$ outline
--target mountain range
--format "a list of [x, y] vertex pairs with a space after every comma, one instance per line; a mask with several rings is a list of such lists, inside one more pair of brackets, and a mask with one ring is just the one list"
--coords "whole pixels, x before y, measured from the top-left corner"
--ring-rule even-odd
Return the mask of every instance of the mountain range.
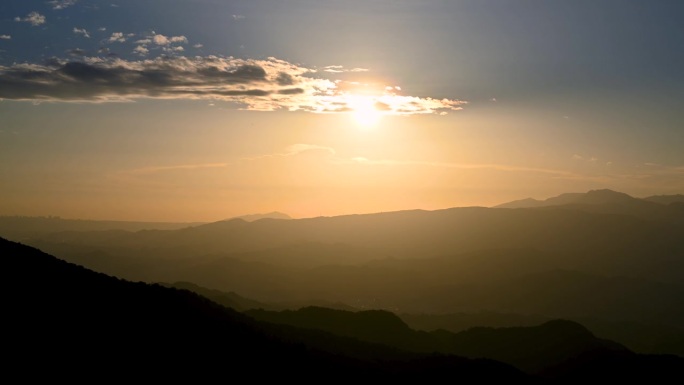
[[[672, 353], [684, 355], [684, 280], [684, 207], [675, 196], [640, 199], [608, 190], [597, 190], [582, 194], [567, 194], [547, 200], [543, 207], [513, 208], [456, 208], [432, 211], [415, 210], [374, 214], [284, 220], [269, 218], [249, 222], [237, 219], [171, 230], [56, 231], [25, 238], [23, 242], [75, 264], [129, 280], [149, 282], [186, 282], [196, 286], [193, 290], [221, 302], [221, 293], [230, 293], [276, 311], [314, 304], [348, 310], [384, 309], [407, 317], [411, 315], [488, 314], [516, 315], [512, 319], [552, 320], [560, 318], [580, 321], [602, 338], [610, 337], [634, 350], [651, 353]], [[230, 305], [245, 311], [255, 305]], [[508, 321], [500, 326], [530, 326]]]
[[[293, 314], [303, 322], [263, 322], [259, 318], [287, 317], [287, 313], [239, 313], [189, 291], [119, 279], [59, 260], [36, 249], [0, 238], [0, 248], [5, 276], [2, 289], [5, 327], [11, 331], [2, 342], [9, 355], [4, 364], [6, 376], [20, 375], [24, 378], [81, 381], [105, 378], [112, 380], [128, 379], [206, 381], [237, 374], [255, 381], [345, 382], [355, 380], [386, 380], [437, 381], [452, 377], [460, 381], [512, 381], [518, 383], [563, 383], [567, 381], [618, 380], [662, 381], [678, 375], [684, 359], [673, 356], [636, 354], [613, 342], [596, 339], [580, 325], [566, 321], [553, 321], [535, 328], [501, 329], [476, 329], [459, 334], [415, 332], [393, 314], [381, 311], [355, 313], [319, 308], [305, 308]], [[442, 353], [438, 345], [428, 346], [440, 340], [464, 354]], [[497, 359], [512, 360], [522, 371]], [[411, 345], [398, 347], [406, 337]]]

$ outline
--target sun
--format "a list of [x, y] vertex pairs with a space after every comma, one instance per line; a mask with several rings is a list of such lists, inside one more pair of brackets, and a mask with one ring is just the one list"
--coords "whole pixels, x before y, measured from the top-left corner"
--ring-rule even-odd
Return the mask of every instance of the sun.
[[352, 110], [353, 117], [358, 126], [362, 128], [371, 128], [377, 125], [382, 117], [382, 112], [376, 108], [376, 102], [373, 97], [356, 95], [350, 97], [348, 104]]

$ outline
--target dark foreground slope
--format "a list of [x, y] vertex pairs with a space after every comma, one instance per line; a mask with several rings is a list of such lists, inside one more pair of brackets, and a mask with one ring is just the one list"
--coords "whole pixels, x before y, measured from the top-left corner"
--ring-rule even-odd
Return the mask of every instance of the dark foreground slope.
[[2, 364], [4, 375], [16, 375], [27, 381], [46, 378], [96, 382], [114, 379], [125, 380], [228, 380], [240, 378], [252, 381], [295, 380], [309, 382], [338, 382], [351, 379], [388, 380], [395, 378], [419, 380], [453, 379], [528, 382], [532, 379], [512, 367], [489, 360], [473, 360], [452, 356], [419, 355], [321, 332], [260, 323], [188, 291], [121, 280], [64, 262], [32, 248], [0, 238], [0, 253], [2, 257], [3, 349], [6, 359]]
[[61, 261], [38, 250], [0, 239], [0, 253], [2, 257], [3, 349], [5, 359], [2, 366], [4, 375], [25, 380], [62, 380], [100, 382], [109, 380], [132, 381], [136, 380], [205, 382], [239, 379], [258, 382], [296, 380], [301, 383], [331, 383], [355, 381], [411, 381], [498, 382], [527, 383], [600, 380], [627, 380], [660, 381], [681, 376], [681, 360], [675, 357], [624, 355], [577, 357], [537, 377], [532, 377], [506, 364], [488, 359], [471, 359], [443, 354], [412, 353], [383, 345], [335, 335], [328, 332], [260, 322], [187, 291], [121, 280]]

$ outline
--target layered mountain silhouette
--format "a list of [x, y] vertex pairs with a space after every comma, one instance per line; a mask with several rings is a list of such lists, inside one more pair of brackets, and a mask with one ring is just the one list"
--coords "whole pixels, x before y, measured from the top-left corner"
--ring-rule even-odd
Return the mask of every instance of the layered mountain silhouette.
[[[677, 337], [684, 325], [684, 205], [671, 196], [660, 203], [608, 190], [598, 190], [580, 194], [567, 194], [547, 200], [544, 207], [516, 208], [456, 208], [432, 211], [415, 210], [374, 214], [287, 220], [266, 218], [251, 222], [236, 219], [173, 230], [109, 231], [58, 231], [34, 236], [23, 241], [72, 263], [124, 279], [149, 282], [188, 282], [217, 292], [234, 293], [262, 304], [281, 304], [272, 310], [315, 304], [346, 309], [385, 309], [400, 314], [479, 314], [483, 312], [539, 317], [548, 320], [560, 318], [581, 321], [600, 336], [611, 338], [641, 352], [684, 353], [684, 341]], [[220, 299], [221, 294], [202, 292], [219, 302], [241, 309], [249, 308], [234, 297]]]
[[[246, 314], [263, 321], [326, 331], [339, 335], [396, 347], [404, 350], [420, 352], [437, 352], [475, 358], [490, 358], [513, 365], [531, 374], [550, 376], [568, 370], [570, 361], [578, 366], [571, 370], [584, 372], [601, 366], [601, 362], [605, 362], [612, 367], [614, 362], [629, 363], [644, 370], [651, 369], [651, 360], [660, 362], [664, 370], [684, 363], [684, 359], [668, 356], [644, 356], [636, 355], [623, 346], [614, 342], [597, 338], [582, 325], [567, 320], [554, 320], [535, 327], [497, 328], [474, 328], [458, 333], [452, 333], [442, 330], [431, 332], [412, 331], [398, 316], [386, 311], [372, 311], [352, 312], [313, 307], [309, 307], [294, 311], [282, 311], [250, 310]], [[598, 369], [595, 373], [608, 374]]]
[[[134, 232], [144, 230], [173, 230], [203, 225], [208, 222], [150, 222], [128, 221], [97, 220], [67, 219], [53, 216], [45, 217], [15, 216], [0, 216], [0, 234], [8, 239], [21, 240], [51, 233], [68, 231], [89, 232], [96, 231], [100, 232], [107, 231], [123, 231]], [[239, 219], [250, 222], [262, 219], [292, 219], [289, 215], [279, 212], [272, 212], [260, 214], [249, 214], [228, 219]]]
[[473, 328], [457, 333], [452, 333], [442, 330], [428, 333], [413, 330], [397, 316], [387, 311], [372, 311], [352, 312], [313, 307], [293, 311], [276, 312], [263, 310], [251, 310], [245, 313], [258, 320], [307, 328], [324, 330], [340, 335], [396, 347], [405, 350], [421, 352], [438, 352], [476, 358], [490, 358], [505, 362], [531, 373], [540, 373], [559, 365], [565, 361], [586, 354], [625, 355], [629, 353], [628, 349], [614, 342], [599, 339], [578, 323], [562, 320], [549, 321], [539, 326], [510, 328]]
[[172, 230], [205, 224], [202, 222], [143, 222], [127, 221], [93, 220], [67, 219], [53, 216], [47, 217], [11, 216], [0, 216], [0, 235], [6, 238], [16, 240], [39, 236], [51, 233], [66, 231], [107, 231], [111, 230], [130, 231], [150, 230], [154, 229], [161, 230]]
[[338, 382], [362, 378], [372, 380], [399, 378], [436, 380], [450, 374], [473, 380], [485, 378], [495, 381], [526, 381], [526, 376], [509, 366], [489, 360], [473, 360], [451, 356], [419, 355], [321, 332], [260, 323], [188, 291], [121, 280], [61, 261], [38, 250], [0, 238], [0, 246], [4, 273], [3, 286], [4, 328], [8, 333], [2, 342], [6, 355], [5, 375], [20, 375], [24, 378], [85, 380], [106, 379], [188, 380], [197, 381], [214, 380], [239, 373], [255, 381], [295, 380], [309, 382]]
[[[8, 356], [5, 375], [21, 375], [25, 378], [80, 381], [101, 378], [116, 379], [209, 381], [228, 375], [248, 376], [255, 381], [343, 382], [362, 379], [375, 381], [386, 380], [435, 381], [453, 377], [461, 381], [510, 381], [521, 383], [623, 379], [660, 381], [678, 374], [683, 360], [672, 356], [649, 356], [634, 354], [615, 344], [600, 341], [596, 349], [583, 350], [578, 354], [568, 354], [568, 347], [554, 343], [554, 336], [573, 336], [573, 347], [593, 338], [582, 326], [565, 321], [557, 321], [540, 326], [538, 330], [513, 331], [479, 330], [469, 331], [472, 336], [451, 341], [466, 350], [470, 340], [486, 341], [493, 353], [517, 355], [524, 345], [545, 341], [542, 350], [549, 349], [547, 357], [570, 357], [532, 377], [506, 364], [488, 359], [470, 359], [447, 354], [413, 352], [355, 337], [353, 329], [345, 335], [337, 335], [317, 326], [312, 329], [260, 322], [188, 291], [122, 280], [67, 263], [30, 247], [0, 239], [4, 277], [3, 281], [4, 327], [9, 332], [2, 344]], [[356, 325], [369, 337], [382, 331], [387, 339], [413, 333], [398, 317], [386, 312], [344, 313], [322, 309], [305, 309], [299, 313], [309, 317], [331, 319], [326, 313], [334, 312], [332, 330], [340, 326], [339, 320], [358, 318]], [[475, 356], [488, 356], [487, 352], [476, 351]]]

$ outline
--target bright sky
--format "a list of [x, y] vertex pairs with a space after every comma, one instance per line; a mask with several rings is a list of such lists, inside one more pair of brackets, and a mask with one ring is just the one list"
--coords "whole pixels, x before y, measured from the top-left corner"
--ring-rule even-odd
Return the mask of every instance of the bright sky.
[[366, 0], [314, 1], [292, 0], [5, 0], [0, 3], [0, 215], [46, 215], [90, 219], [212, 221], [243, 214], [279, 211], [298, 217], [495, 204], [528, 197], [543, 198], [562, 193], [608, 188], [639, 196], [684, 192], [684, 1], [586, 0], [558, 1], [534, 0]]

